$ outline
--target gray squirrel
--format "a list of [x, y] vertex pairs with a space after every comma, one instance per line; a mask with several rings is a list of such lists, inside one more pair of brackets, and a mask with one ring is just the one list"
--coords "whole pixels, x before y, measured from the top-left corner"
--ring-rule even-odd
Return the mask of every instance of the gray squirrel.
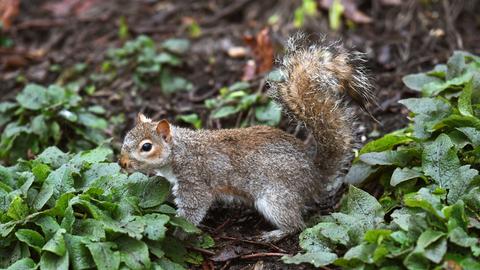
[[120, 165], [128, 170], [164, 176], [171, 184], [178, 215], [197, 225], [202, 221], [214, 201], [236, 199], [256, 208], [266, 219], [278, 228], [260, 236], [263, 241], [277, 241], [287, 235], [303, 229], [305, 225], [302, 215], [308, 203], [322, 200], [336, 192], [343, 182], [344, 171], [351, 161], [354, 144], [354, 113], [347, 96], [363, 105], [374, 101], [370, 84], [362, 66], [363, 59], [361, 53], [349, 52], [339, 43], [310, 45], [303, 45], [294, 38], [289, 41], [287, 52], [282, 61], [280, 69], [286, 80], [279, 82], [270, 82], [270, 94], [290, 116], [303, 123], [311, 131], [316, 143], [316, 153], [312, 156], [310, 148], [294, 136], [279, 129], [265, 126], [255, 126], [246, 128], [211, 130], [193, 130], [174, 126], [166, 120], [154, 121], [141, 114], [138, 115], [135, 127], [127, 133], [121, 150]]

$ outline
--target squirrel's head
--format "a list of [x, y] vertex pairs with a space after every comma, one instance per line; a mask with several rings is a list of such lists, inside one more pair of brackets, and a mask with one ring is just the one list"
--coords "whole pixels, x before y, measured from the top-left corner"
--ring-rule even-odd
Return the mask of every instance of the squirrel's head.
[[135, 127], [128, 132], [124, 140], [121, 151], [121, 156], [119, 162], [122, 167], [128, 171], [139, 171], [145, 173], [152, 173], [154, 170], [166, 165], [170, 162], [172, 141], [171, 124], [166, 120], [162, 120], [158, 122], [155, 122], [140, 113], [137, 117]]

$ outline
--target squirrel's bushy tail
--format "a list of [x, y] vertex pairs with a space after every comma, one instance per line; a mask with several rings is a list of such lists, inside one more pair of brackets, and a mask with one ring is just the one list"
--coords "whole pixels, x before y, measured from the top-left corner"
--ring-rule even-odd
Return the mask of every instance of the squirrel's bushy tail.
[[338, 183], [337, 178], [343, 176], [342, 172], [349, 165], [352, 154], [352, 149], [355, 143], [354, 136], [354, 117], [353, 110], [348, 105], [348, 100], [347, 96], [359, 103], [362, 107], [366, 104], [374, 102], [371, 86], [362, 66], [363, 61], [362, 54], [355, 52], [349, 52], [342, 47], [340, 43], [309, 45], [304, 44], [301, 35], [289, 40], [287, 51], [281, 63], [281, 71], [285, 80], [281, 82], [270, 82], [271, 88], [271, 96], [284, 107], [286, 111], [296, 119], [304, 123], [311, 131], [317, 143], [317, 151], [315, 161], [321, 172], [324, 179], [331, 183]]

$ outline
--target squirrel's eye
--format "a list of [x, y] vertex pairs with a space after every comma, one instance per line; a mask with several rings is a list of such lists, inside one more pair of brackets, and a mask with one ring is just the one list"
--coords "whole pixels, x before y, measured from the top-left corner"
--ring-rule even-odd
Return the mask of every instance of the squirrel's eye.
[[144, 143], [142, 146], [141, 150], [145, 152], [147, 152], [151, 150], [152, 148], [152, 144], [150, 143]]

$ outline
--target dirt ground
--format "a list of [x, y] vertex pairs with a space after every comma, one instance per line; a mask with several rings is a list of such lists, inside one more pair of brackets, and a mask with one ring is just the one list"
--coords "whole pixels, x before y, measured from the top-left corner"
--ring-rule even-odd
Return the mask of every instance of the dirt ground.
[[[279, 55], [288, 36], [299, 30], [292, 24], [295, 9], [302, 1], [278, 0], [253, 1], [249, 0], [160, 1], [156, 0], [90, 0], [84, 1], [22, 0], [19, 14], [5, 35], [15, 42], [12, 48], [0, 48], [0, 91], [2, 100], [11, 99], [28, 81], [46, 85], [68, 78], [67, 68], [81, 62], [95, 68], [99, 66], [108, 48], [121, 46], [122, 42], [118, 35], [120, 17], [124, 17], [131, 38], [144, 33], [159, 42], [171, 37], [186, 37], [192, 42], [185, 65], [175, 71], [193, 82], [194, 89], [187, 93], [178, 93], [166, 98], [157, 88], [135, 93], [130, 92], [131, 81], [121, 78], [97, 90], [90, 102], [104, 105], [111, 115], [125, 114], [125, 124], [111, 131], [115, 144], [119, 144], [124, 133], [132, 124], [137, 112], [141, 111], [155, 118], [167, 118], [175, 122], [175, 115], [196, 112], [203, 118], [207, 128], [229, 127], [229, 123], [209, 121], [203, 104], [204, 100], [216, 95], [220, 88], [241, 80], [247, 61], [254, 57], [249, 51], [243, 58], [232, 58], [226, 52], [233, 47], [249, 48], [245, 41], [246, 36], [255, 35], [268, 26], [273, 15], [277, 14], [277, 23], [269, 25], [269, 35]], [[327, 9], [319, 9], [318, 16], [306, 20], [301, 30], [313, 37], [326, 35], [328, 39], [340, 39], [348, 46], [366, 53], [368, 60], [367, 64], [374, 83], [379, 106], [369, 108], [378, 124], [365, 113], [359, 112], [360, 128], [365, 140], [405, 126], [407, 111], [396, 102], [400, 99], [415, 96], [415, 93], [406, 89], [401, 80], [404, 75], [427, 69], [438, 63], [445, 62], [454, 50], [466, 50], [480, 55], [480, 2], [475, 0], [436, 0], [414, 1], [376, 0], [371, 1], [346, 1], [357, 3], [356, 10], [369, 17], [369, 23], [353, 23], [344, 21], [339, 31], [332, 31], [329, 26]], [[213, 236], [217, 243], [213, 252], [203, 251], [206, 261], [199, 269], [312, 269], [307, 265], [283, 265], [278, 259], [281, 253], [293, 254], [299, 250], [296, 234], [274, 245], [262, 244], [247, 238], [273, 228], [251, 209], [219, 207], [211, 210], [202, 228]], [[197, 39], [189, 37], [186, 24], [193, 19], [200, 25], [202, 33]], [[261, 91], [266, 91], [262, 76], [255, 76], [250, 82]], [[281, 126], [290, 131], [295, 129], [284, 120]], [[60, 65], [62, 72], [52, 71], [51, 65]]]

